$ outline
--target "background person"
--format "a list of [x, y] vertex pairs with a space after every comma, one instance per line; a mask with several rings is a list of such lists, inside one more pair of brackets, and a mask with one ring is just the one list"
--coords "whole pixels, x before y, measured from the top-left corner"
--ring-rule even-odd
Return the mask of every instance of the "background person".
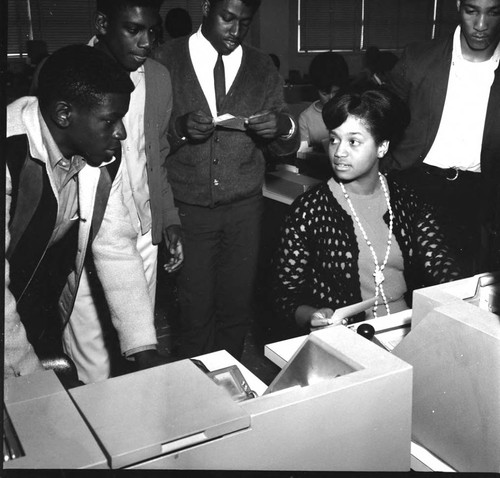
[[166, 15], [164, 24], [167, 35], [167, 40], [177, 38], [191, 34], [193, 29], [192, 22], [190, 15], [185, 9], [181, 8], [173, 8], [168, 11]]
[[344, 58], [340, 54], [332, 52], [324, 52], [315, 56], [311, 62], [309, 69], [309, 75], [312, 85], [316, 88], [319, 99], [315, 101], [300, 114], [299, 119], [300, 137], [301, 145], [309, 146], [320, 152], [325, 152], [325, 145], [329, 137], [329, 133], [324, 123], [322, 116], [322, 111], [324, 106], [335, 94], [340, 88], [345, 86], [349, 80], [349, 73], [347, 64]]
[[[494, 219], [500, 208], [500, 93], [500, 73], [498, 67], [500, 56], [500, 0], [465, 0], [456, 2], [460, 18], [460, 24], [451, 36], [429, 42], [411, 45], [405, 49], [400, 60], [388, 76], [388, 86], [409, 104], [411, 121], [400, 144], [387, 155], [383, 166], [384, 170], [395, 170], [399, 179], [411, 185], [425, 201], [434, 205], [451, 244], [460, 251], [459, 259], [468, 275], [500, 267], [499, 245], [500, 229]], [[496, 256], [492, 247], [495, 240], [497, 245]]]

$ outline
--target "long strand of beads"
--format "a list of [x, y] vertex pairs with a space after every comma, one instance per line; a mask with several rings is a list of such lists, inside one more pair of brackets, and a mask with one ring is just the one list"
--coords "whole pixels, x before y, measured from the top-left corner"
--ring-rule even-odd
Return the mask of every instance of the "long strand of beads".
[[377, 317], [378, 299], [379, 295], [381, 296], [388, 315], [390, 315], [390, 310], [386, 295], [382, 284], [385, 279], [383, 272], [388, 260], [392, 241], [393, 221], [393, 214], [388, 191], [382, 173], [378, 173], [382, 189], [383, 190], [387, 205], [389, 214], [389, 230], [385, 255], [382, 264], [379, 265], [378, 258], [370, 240], [369, 240], [365, 230], [361, 223], [343, 183], [339, 182], [340, 186], [354, 218], [370, 251], [374, 261], [375, 269], [373, 274], [375, 283], [375, 303], [373, 307], [373, 311], [374, 317]]

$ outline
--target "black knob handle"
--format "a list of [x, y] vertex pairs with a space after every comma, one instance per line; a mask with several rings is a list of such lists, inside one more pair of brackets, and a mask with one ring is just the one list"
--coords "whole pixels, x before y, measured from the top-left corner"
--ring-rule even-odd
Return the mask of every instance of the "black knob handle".
[[369, 340], [371, 341], [375, 333], [375, 330], [373, 326], [369, 324], [362, 324], [357, 327], [357, 333]]

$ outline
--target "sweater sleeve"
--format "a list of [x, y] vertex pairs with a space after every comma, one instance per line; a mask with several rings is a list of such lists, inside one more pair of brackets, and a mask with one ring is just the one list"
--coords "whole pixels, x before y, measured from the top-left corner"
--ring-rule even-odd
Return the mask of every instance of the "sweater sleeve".
[[419, 262], [423, 267], [425, 285], [430, 286], [455, 280], [463, 277], [463, 273], [460, 268], [454, 255], [448, 246], [445, 238], [434, 215], [432, 207], [422, 202], [417, 205], [416, 227], [415, 228], [416, 233], [414, 242], [419, 260]]
[[306, 114], [304, 110], [300, 115], [298, 120], [299, 126], [300, 141], [303, 142], [307, 142], [308, 145], [310, 145], [310, 138], [308, 124], [308, 119]]
[[153, 307], [149, 295], [141, 258], [136, 247], [136, 234], [133, 228], [128, 211], [123, 201], [122, 188], [122, 172], [121, 165], [113, 183], [103, 220], [98, 233], [92, 244], [92, 251], [97, 272], [103, 288], [110, 311], [113, 324], [117, 332], [122, 353], [128, 356], [130, 351], [157, 344]]
[[282, 230], [280, 243], [275, 257], [272, 284], [272, 293], [274, 306], [277, 314], [287, 321], [289, 325], [295, 324], [295, 311], [299, 305], [303, 305], [302, 300], [304, 287], [307, 287], [306, 278], [308, 274], [310, 254], [307, 244], [307, 233], [300, 207], [295, 207], [286, 218]]
[[180, 225], [180, 220], [177, 209], [174, 204], [174, 196], [168, 179], [166, 159], [170, 151], [170, 147], [168, 135], [169, 124], [171, 117], [173, 102], [171, 77], [168, 70], [164, 69], [163, 85], [166, 104], [161, 118], [160, 131], [160, 159], [162, 163], [161, 169], [162, 179], [163, 215], [163, 222], [164, 228], [173, 225]]
[[[4, 332], [4, 378], [25, 375], [38, 371], [44, 370], [42, 365], [27, 338], [26, 332], [16, 308], [16, 301], [9, 288], [10, 280], [10, 275], [9, 262], [5, 258], [4, 307], [4, 317], [5, 321]], [[5, 250], [8, 249], [10, 238], [8, 226], [11, 200], [12, 196], [11, 191], [11, 179], [7, 168], [6, 187], [6, 193], [5, 236]]]
[[267, 70], [266, 75], [268, 84], [266, 89], [267, 93], [266, 103], [264, 109], [286, 114], [290, 119], [293, 125], [292, 132], [290, 135], [276, 138], [268, 146], [269, 150], [276, 156], [284, 156], [292, 154], [298, 150], [300, 143], [300, 134], [298, 125], [295, 120], [289, 112], [286, 104], [284, 100], [283, 87], [283, 80], [268, 57], [267, 62]]

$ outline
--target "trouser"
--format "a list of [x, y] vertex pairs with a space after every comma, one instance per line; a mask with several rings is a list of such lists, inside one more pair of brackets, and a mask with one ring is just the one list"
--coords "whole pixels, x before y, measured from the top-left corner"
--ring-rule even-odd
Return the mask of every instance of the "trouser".
[[[109, 312], [103, 292], [95, 272], [90, 264], [86, 264], [82, 274], [74, 307], [69, 320], [63, 331], [63, 347], [65, 352], [75, 363], [80, 381], [90, 383], [105, 380], [113, 374], [115, 357], [121, 357], [115, 333], [111, 323]], [[137, 248], [142, 258], [150, 296], [153, 306], [155, 302], [158, 246], [152, 244], [151, 231], [143, 235], [139, 234], [137, 240]]]
[[446, 239], [466, 275], [471, 275], [480, 272], [481, 250], [481, 229], [480, 222], [481, 212], [480, 208], [481, 200], [481, 177], [480, 173], [446, 170], [423, 164], [418, 167], [396, 173], [396, 177], [410, 186], [418, 193], [421, 199], [433, 206]]
[[253, 305], [253, 295], [256, 275], [263, 207], [261, 195], [213, 208], [194, 206], [179, 202], [177, 203], [184, 233], [184, 263], [178, 279], [179, 302], [181, 318], [181, 332], [179, 340], [179, 355], [184, 358], [191, 357], [223, 349], [227, 351], [236, 358], [240, 360], [243, 350], [245, 337], [251, 321]]

